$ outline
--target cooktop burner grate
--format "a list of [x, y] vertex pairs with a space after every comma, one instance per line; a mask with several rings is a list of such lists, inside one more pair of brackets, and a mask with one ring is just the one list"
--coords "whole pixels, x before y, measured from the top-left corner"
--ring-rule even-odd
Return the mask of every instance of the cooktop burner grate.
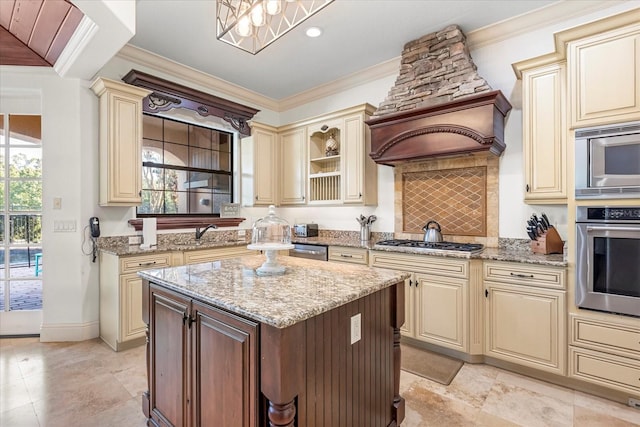
[[434, 249], [448, 251], [479, 252], [485, 247], [481, 244], [446, 242], [427, 242], [415, 240], [391, 239], [393, 240], [388, 240], [377, 242], [378, 245], [388, 246], [405, 247], [415, 248]]

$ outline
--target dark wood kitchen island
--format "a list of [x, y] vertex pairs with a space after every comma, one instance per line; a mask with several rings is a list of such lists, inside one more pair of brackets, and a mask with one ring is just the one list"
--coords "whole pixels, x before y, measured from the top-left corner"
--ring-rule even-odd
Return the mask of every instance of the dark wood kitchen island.
[[400, 357], [400, 327], [404, 321], [404, 281], [408, 274], [347, 264], [283, 257], [277, 260], [286, 267], [285, 275], [260, 277], [255, 271], [264, 261], [264, 256], [257, 255], [207, 263], [139, 272], [143, 282], [143, 317], [148, 326], [147, 369], [149, 390], [143, 396], [143, 410], [150, 426], [261, 426], [303, 426], [307, 427], [354, 426], [381, 427], [398, 426], [404, 417], [404, 401], [399, 395]]

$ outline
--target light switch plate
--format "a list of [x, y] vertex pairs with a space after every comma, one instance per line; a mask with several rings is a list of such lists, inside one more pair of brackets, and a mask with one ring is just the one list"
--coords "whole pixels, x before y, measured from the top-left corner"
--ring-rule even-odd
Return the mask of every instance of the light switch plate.
[[350, 334], [351, 338], [351, 345], [361, 340], [362, 335], [361, 324], [361, 312], [351, 317], [351, 330]]

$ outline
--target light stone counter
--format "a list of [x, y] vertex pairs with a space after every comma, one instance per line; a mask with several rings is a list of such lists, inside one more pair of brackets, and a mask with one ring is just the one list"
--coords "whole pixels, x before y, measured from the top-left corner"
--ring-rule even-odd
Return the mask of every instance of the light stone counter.
[[263, 254], [245, 257], [178, 267], [142, 271], [138, 273], [143, 278], [186, 295], [232, 312], [278, 328], [287, 327], [393, 285], [409, 277], [408, 273], [369, 267], [288, 257], [279, 257], [278, 262], [286, 267], [285, 275], [278, 276], [258, 276], [255, 271], [265, 260]]

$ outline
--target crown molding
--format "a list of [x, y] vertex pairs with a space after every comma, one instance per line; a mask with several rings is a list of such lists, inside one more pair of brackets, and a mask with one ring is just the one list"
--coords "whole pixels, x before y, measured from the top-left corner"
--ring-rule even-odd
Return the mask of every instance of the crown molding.
[[142, 65], [151, 69], [159, 71], [187, 82], [191, 82], [206, 88], [214, 90], [222, 94], [263, 108], [267, 108], [274, 111], [279, 111], [279, 102], [273, 99], [257, 93], [235, 84], [163, 57], [143, 49], [127, 44], [118, 52], [117, 57]]
[[467, 34], [467, 41], [470, 49], [474, 49], [499, 42], [510, 38], [564, 21], [568, 19], [607, 9], [620, 4], [629, 3], [628, 1], [620, 0], [610, 0], [602, 2], [588, 1], [561, 1], [531, 12], [507, 19], [491, 25], [472, 31]]
[[[279, 100], [273, 99], [229, 82], [131, 45], [127, 45], [116, 55], [121, 58], [162, 72], [185, 81], [194, 83], [247, 103], [248, 103], [280, 113], [322, 98], [327, 97], [382, 78], [398, 74], [401, 56], [399, 56], [327, 83]], [[627, 0], [611, 0], [600, 2], [581, 0], [557, 2], [538, 10], [514, 17], [470, 32], [466, 35], [469, 48], [474, 49], [502, 41], [517, 35], [543, 28], [566, 20], [613, 7], [617, 5], [634, 3]], [[556, 46], [563, 43], [562, 34], [571, 30], [556, 33]]]
[[65, 77], [72, 67], [81, 56], [87, 47], [93, 39], [99, 30], [99, 28], [90, 18], [85, 15], [80, 22], [76, 30], [61, 53], [53, 68], [61, 77]]
[[401, 55], [397, 57], [353, 73], [346, 76], [308, 90], [280, 100], [280, 106], [282, 112], [308, 103], [315, 100], [342, 92], [349, 89], [392, 75], [398, 75], [400, 67]]

